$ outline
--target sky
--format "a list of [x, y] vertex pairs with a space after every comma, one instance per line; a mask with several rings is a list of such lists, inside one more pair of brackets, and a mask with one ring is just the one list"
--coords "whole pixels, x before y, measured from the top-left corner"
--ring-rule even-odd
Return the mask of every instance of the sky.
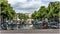
[[42, 6], [46, 6], [47, 7], [49, 2], [51, 2], [60, 1], [60, 0], [8, 0], [8, 4], [9, 2], [13, 8], [14, 9], [16, 13], [32, 13], [36, 10], [37, 10]]

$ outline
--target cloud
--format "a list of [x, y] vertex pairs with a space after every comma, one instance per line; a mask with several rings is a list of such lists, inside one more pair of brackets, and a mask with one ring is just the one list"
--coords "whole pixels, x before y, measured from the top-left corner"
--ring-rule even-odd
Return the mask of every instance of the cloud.
[[17, 13], [21, 12], [19, 13], [26, 12], [24, 13], [28, 12], [26, 13], [30, 12], [31, 13], [40, 7], [41, 1], [41, 0], [36, 1], [38, 0], [22, 0], [24, 1], [18, 0], [13, 0], [15, 1], [11, 0], [8, 0], [8, 1], [12, 6], [16, 12]]
[[15, 4], [17, 2], [23, 2], [23, 3], [27, 1], [28, 0], [8, 0], [8, 3]]
[[31, 13], [36, 10], [40, 8], [42, 6], [48, 6], [48, 3], [54, 1], [60, 1], [60, 0], [8, 0], [8, 4], [9, 2], [13, 8], [16, 12], [17, 13]]
[[51, 2], [60, 1], [60, 0], [43, 0], [41, 1], [47, 2]]

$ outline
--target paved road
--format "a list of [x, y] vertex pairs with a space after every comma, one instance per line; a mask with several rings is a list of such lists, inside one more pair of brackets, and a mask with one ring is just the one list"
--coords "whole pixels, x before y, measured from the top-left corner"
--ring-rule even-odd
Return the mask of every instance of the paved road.
[[1, 34], [60, 34], [60, 33], [0, 33]]
[[59, 34], [60, 30], [60, 29], [41, 29], [37, 30], [0, 30], [0, 34], [41, 34], [39, 33], [44, 34], [46, 34], [44, 33], [49, 34]]

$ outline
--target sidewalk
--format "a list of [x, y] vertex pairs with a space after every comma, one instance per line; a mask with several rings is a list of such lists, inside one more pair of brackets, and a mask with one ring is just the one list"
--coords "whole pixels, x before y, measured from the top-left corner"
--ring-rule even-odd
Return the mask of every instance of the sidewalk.
[[60, 29], [35, 29], [33, 30], [0, 30], [2, 34], [3, 33], [59, 33], [59, 31]]

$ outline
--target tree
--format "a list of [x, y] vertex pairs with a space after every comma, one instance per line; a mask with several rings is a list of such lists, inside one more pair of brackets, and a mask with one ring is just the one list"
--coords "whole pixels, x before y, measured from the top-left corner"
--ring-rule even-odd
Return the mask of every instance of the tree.
[[0, 0], [0, 12], [1, 10], [0, 14], [2, 19], [2, 22], [3, 24], [6, 19], [13, 20], [11, 19], [15, 18], [16, 13], [15, 12], [11, 6], [8, 2], [7, 0]]
[[28, 19], [29, 18], [28, 15], [22, 14], [22, 13], [18, 15], [19, 19]]
[[45, 16], [48, 12], [46, 7], [45, 6], [41, 6], [41, 7], [38, 11], [40, 15], [38, 16], [41, 18], [45, 18], [47, 16]]
[[48, 15], [47, 16], [54, 18], [55, 16], [59, 17], [56, 15], [58, 15], [60, 7], [59, 9], [59, 2], [50, 2], [48, 7], [49, 11]]
[[45, 16], [47, 13], [47, 8], [45, 6], [41, 6], [41, 8], [37, 11], [36, 11], [32, 14], [32, 18], [34, 19], [43, 20], [41, 19], [46, 17]]
[[47, 15], [48, 18], [53, 19], [55, 20], [53, 21], [59, 21], [59, 13], [60, 7], [59, 6], [60, 2], [50, 2], [48, 7], [49, 11], [49, 13]]
[[54, 20], [59, 21], [58, 19], [59, 19], [60, 14], [59, 10], [60, 12], [60, 8], [59, 5], [60, 7], [60, 2], [50, 2], [48, 5], [48, 7], [43, 6], [42, 5], [38, 11], [36, 11], [32, 14], [32, 18], [35, 19], [35, 18], [38, 19], [46, 18], [51, 19], [53, 18]]
[[15, 12], [11, 6], [10, 3], [9, 5], [7, 0], [1, 0], [0, 4], [1, 12], [2, 17], [3, 15], [4, 20], [5, 18], [12, 19], [14, 18], [16, 13]]

